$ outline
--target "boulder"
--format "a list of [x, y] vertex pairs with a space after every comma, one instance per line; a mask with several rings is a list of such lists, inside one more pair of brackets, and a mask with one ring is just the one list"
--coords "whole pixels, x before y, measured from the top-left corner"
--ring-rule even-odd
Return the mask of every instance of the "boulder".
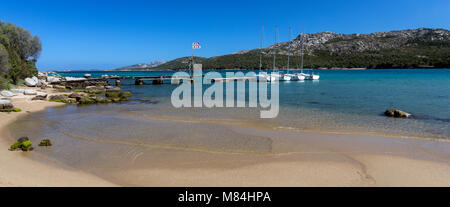
[[106, 97], [111, 98], [116, 98], [120, 96], [120, 92], [106, 92], [105, 95]]
[[48, 139], [44, 139], [40, 141], [39, 146], [52, 146], [51, 141]]
[[7, 111], [12, 109], [15, 107], [11, 104], [11, 100], [0, 100], [0, 111]]
[[24, 90], [24, 95], [37, 95], [37, 92], [35, 90], [27, 89], [28, 90]]
[[14, 151], [16, 150], [29, 151], [33, 150], [32, 144], [28, 137], [22, 137], [17, 140], [17, 142], [12, 145], [11, 145], [9, 150]]
[[56, 89], [66, 89], [66, 87], [61, 85], [53, 85], [53, 88]]
[[96, 90], [97, 88], [97, 86], [88, 86], [84, 89], [91, 90]]
[[6, 104], [10, 104], [11, 102], [11, 100], [7, 99], [0, 99], [0, 105]]
[[24, 93], [24, 89], [11, 89], [10, 91], [16, 94], [23, 94]]
[[33, 97], [31, 100], [46, 100], [46, 98], [44, 97], [38, 96]]
[[34, 100], [46, 100], [46, 99], [48, 95], [49, 94], [42, 92], [37, 92], [37, 95], [33, 98], [31, 99]]
[[29, 138], [27, 137], [22, 137], [17, 140], [19, 142], [24, 142], [29, 140]]
[[35, 85], [38, 87], [42, 87], [47, 85], [46, 82], [42, 81], [43, 80], [38, 80], [37, 84]]
[[56, 82], [60, 82], [62, 80], [60, 78], [52, 76], [48, 76], [47, 78], [47, 82], [52, 83]]
[[66, 102], [64, 103], [73, 104], [77, 104], [77, 100], [74, 98], [68, 98]]
[[86, 95], [86, 94], [75, 92], [73, 93], [68, 96], [69, 98], [73, 98], [77, 100], [75, 101], [79, 101], [87, 96]]
[[35, 87], [37, 84], [38, 82], [39, 81], [32, 78], [26, 78], [24, 84], [27, 86], [31, 87]]
[[66, 103], [68, 98], [68, 96], [66, 95], [53, 95], [49, 97], [49, 100], [55, 102], [61, 102]]
[[6, 97], [12, 97], [17, 95], [12, 92], [7, 90], [4, 90], [0, 92], [0, 95]]
[[47, 93], [43, 92], [37, 92], [37, 96], [40, 96], [45, 98], [49, 95]]
[[384, 113], [385, 115], [389, 117], [400, 118], [407, 118], [412, 116], [412, 114], [402, 111], [398, 109], [387, 109]]
[[109, 92], [118, 93], [122, 91], [122, 89], [118, 87], [112, 87], [114, 88], [107, 89], [106, 92]]

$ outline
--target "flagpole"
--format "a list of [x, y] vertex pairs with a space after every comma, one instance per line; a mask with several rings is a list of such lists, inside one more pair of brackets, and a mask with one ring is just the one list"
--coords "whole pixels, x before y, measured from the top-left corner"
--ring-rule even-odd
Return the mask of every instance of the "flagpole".
[[193, 77], [194, 62], [194, 46], [192, 46], [192, 52], [191, 65], [192, 63], [191, 77]]

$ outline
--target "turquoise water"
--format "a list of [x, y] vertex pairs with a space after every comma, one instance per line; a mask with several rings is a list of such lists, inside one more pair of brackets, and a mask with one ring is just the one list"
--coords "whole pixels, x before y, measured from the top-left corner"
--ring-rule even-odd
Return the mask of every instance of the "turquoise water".
[[[222, 170], [248, 163], [252, 164], [268, 155], [282, 153], [315, 150], [319, 152], [339, 151], [343, 150], [333, 146], [340, 142], [344, 147], [356, 139], [368, 140], [366, 136], [349, 136], [348, 133], [386, 135], [435, 140], [450, 139], [450, 70], [441, 69], [425, 70], [327, 70], [315, 71], [321, 75], [320, 81], [286, 82], [279, 82], [280, 102], [279, 116], [272, 119], [260, 119], [260, 108], [174, 108], [171, 103], [170, 96], [172, 92], [178, 85], [165, 84], [136, 86], [133, 80], [121, 80], [121, 88], [132, 92], [134, 96], [128, 102], [85, 106], [69, 105], [58, 107], [51, 107], [37, 113], [31, 113], [10, 125], [12, 137], [28, 136], [34, 144], [45, 138], [51, 139], [53, 146], [49, 148], [36, 147], [34, 151], [46, 156], [36, 156], [31, 158], [52, 163], [63, 163], [120, 184], [131, 185], [152, 185], [154, 178], [148, 169], [183, 169], [191, 164], [199, 163], [205, 166], [217, 166]], [[90, 72], [68, 72], [60, 73], [66, 76], [82, 76], [89, 73], [96, 77], [106, 74], [110, 75], [137, 76], [170, 75], [174, 72]], [[384, 117], [383, 112], [388, 108], [398, 108], [414, 114], [415, 118], [401, 119]], [[384, 143], [385, 138], [374, 135], [373, 139], [379, 139], [386, 148], [386, 153], [394, 153], [386, 143], [400, 143], [398, 138]], [[295, 133], [295, 131], [332, 132], [328, 135], [312, 133]], [[306, 146], [298, 144], [295, 139], [302, 139]], [[371, 140], [366, 145], [376, 144], [378, 140]], [[359, 142], [355, 142], [354, 150], [358, 151]], [[140, 177], [128, 172], [141, 172]], [[331, 141], [331, 145], [323, 144], [326, 140]], [[339, 136], [333, 133], [344, 133]]]
[[[249, 108], [176, 109], [171, 106], [170, 97], [172, 90], [179, 85], [169, 85], [171, 84], [135, 86], [133, 80], [122, 80], [121, 88], [131, 91], [134, 95], [131, 102], [98, 107], [78, 107], [75, 113], [86, 112], [94, 114], [100, 111], [120, 111], [124, 113], [138, 112], [139, 115], [160, 116], [167, 116], [204, 119], [221, 118], [231, 121], [240, 121], [253, 125], [261, 125], [266, 127], [296, 130], [335, 131], [363, 133], [379, 133], [388, 135], [413, 136], [432, 138], [450, 138], [450, 69], [406, 69], [396, 70], [384, 69], [382, 70], [326, 70], [314, 71], [322, 76], [319, 81], [292, 81], [279, 83], [280, 99], [280, 115], [274, 119], [259, 119], [259, 109]], [[62, 72], [61, 75], [65, 76], [82, 77], [86, 72], [96, 77], [103, 75], [136, 76], [150, 76], [171, 75], [174, 71], [91, 71], [81, 72]], [[389, 108], [397, 108], [416, 115], [410, 119], [394, 119], [383, 116], [383, 112]], [[59, 110], [72, 111], [64, 108]]]

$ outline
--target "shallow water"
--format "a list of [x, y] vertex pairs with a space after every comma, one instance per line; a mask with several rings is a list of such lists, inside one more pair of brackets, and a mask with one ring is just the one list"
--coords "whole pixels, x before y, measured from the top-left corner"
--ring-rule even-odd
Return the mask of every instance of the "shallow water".
[[[122, 89], [131, 91], [134, 95], [132, 102], [114, 106], [114, 110], [131, 111], [149, 115], [165, 115], [185, 117], [214, 118], [223, 118], [258, 124], [278, 128], [288, 128], [306, 130], [316, 130], [368, 132], [446, 139], [450, 138], [450, 69], [403, 69], [401, 70], [323, 70], [315, 72], [320, 74], [322, 78], [318, 81], [299, 81], [280, 82], [279, 89], [280, 93], [280, 112], [278, 118], [265, 120], [259, 119], [259, 109], [249, 108], [177, 109], [173, 108], [170, 101], [171, 92], [178, 85], [153, 85], [135, 86], [133, 80], [122, 80]], [[125, 76], [168, 75], [174, 73], [170, 71], [110, 72], [91, 72], [93, 77], [99, 77], [104, 74]], [[415, 115], [414, 119], [393, 119], [382, 116], [383, 112], [389, 108], [398, 108]], [[66, 72], [64, 76], [81, 76], [88, 72]], [[83, 110], [94, 112], [98, 107], [88, 108]]]
[[[298, 131], [328, 132], [384, 135], [411, 137], [422, 139], [450, 139], [450, 112], [447, 108], [450, 104], [450, 70], [340, 70], [338, 71], [320, 71], [321, 81], [287, 82], [280, 82], [280, 113], [275, 119], [263, 119], [259, 118], [261, 108], [175, 108], [171, 105], [170, 94], [177, 85], [153, 85], [135, 86], [133, 80], [122, 80], [121, 89], [131, 91], [134, 95], [130, 101], [118, 104], [80, 106], [73, 105], [49, 108], [41, 112], [31, 114], [11, 125], [11, 132], [14, 137], [29, 136], [33, 143], [38, 143], [40, 139], [50, 138], [54, 145], [49, 148], [37, 148], [34, 150], [45, 155], [50, 159], [84, 170], [124, 185], [151, 185], [154, 181], [144, 173], [142, 177], [134, 179], [127, 176], [126, 170], [137, 169], [185, 167], [195, 163], [205, 163], [210, 167], [231, 168], [238, 165], [258, 163], [262, 157], [289, 152], [308, 151], [323, 152], [345, 149], [352, 141], [342, 137], [337, 140], [331, 137], [317, 136], [312, 138], [325, 140], [314, 140], [290, 133]], [[385, 109], [394, 107], [415, 114], [415, 118], [401, 119], [389, 118], [382, 115]], [[94, 72], [89, 72], [95, 77], [103, 74], [136, 75], [166, 75], [172, 72]], [[389, 145], [383, 140], [379, 148], [389, 150]], [[63, 74], [67, 76], [82, 76], [85, 72]], [[301, 144], [295, 144], [295, 138], [302, 139]], [[290, 135], [290, 141], [284, 141], [284, 137]], [[314, 142], [320, 142], [318, 149]]]

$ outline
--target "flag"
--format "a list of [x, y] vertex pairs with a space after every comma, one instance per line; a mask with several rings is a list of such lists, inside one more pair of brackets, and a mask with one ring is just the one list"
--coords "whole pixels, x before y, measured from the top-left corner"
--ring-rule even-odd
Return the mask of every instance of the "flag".
[[196, 42], [192, 43], [192, 48], [195, 49], [200, 49], [201, 47], [200, 43]]

